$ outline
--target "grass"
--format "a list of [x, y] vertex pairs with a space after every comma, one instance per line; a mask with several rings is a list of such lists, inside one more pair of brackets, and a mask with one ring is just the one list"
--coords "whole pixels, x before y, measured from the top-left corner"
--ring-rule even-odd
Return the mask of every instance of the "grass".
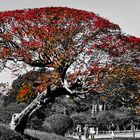
[[9, 126], [5, 124], [0, 124], [0, 140], [30, 140], [32, 137], [32, 140], [76, 140], [72, 138], [68, 138], [57, 135], [53, 133], [48, 133], [41, 131], [33, 130], [29, 129], [25, 129], [25, 135], [27, 136], [26, 138], [24, 137], [20, 134], [12, 130], [11, 130]]
[[72, 138], [68, 138], [57, 135], [53, 133], [48, 133], [41, 131], [34, 130], [28, 129], [26, 129], [25, 132], [25, 134], [34, 138], [36, 138], [40, 140], [76, 140]]

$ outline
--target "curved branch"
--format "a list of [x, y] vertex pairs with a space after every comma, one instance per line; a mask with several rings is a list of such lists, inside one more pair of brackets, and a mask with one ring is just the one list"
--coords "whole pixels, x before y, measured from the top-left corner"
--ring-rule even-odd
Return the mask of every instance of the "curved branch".
[[[61, 83], [64, 89], [66, 89], [67, 93], [67, 95], [71, 96], [72, 97], [77, 97], [82, 99], [86, 98], [86, 93], [90, 92], [89, 91], [89, 90], [84, 91], [72, 90], [68, 87], [69, 86], [65, 84], [67, 83], [63, 83], [61, 80]], [[84, 98], [83, 96], [84, 94]]]
[[2, 44], [6, 45], [7, 48], [8, 46], [11, 47], [18, 49], [20, 49], [20, 48], [16, 43], [12, 41], [7, 41], [9, 40], [5, 41], [7, 40], [0, 40], [0, 44]]

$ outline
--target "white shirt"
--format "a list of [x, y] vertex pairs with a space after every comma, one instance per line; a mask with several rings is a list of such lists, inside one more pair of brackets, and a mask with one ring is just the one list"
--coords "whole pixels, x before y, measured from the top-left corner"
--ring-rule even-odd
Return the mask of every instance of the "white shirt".
[[90, 133], [92, 134], [96, 134], [95, 133], [94, 127], [91, 127], [90, 129]]

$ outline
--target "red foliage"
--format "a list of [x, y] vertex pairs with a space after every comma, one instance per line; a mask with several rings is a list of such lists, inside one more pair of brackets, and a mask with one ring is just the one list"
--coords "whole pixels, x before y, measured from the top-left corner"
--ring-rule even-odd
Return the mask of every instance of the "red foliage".
[[[8, 60], [21, 61], [33, 67], [45, 68], [49, 67], [53, 68], [53, 73], [48, 76], [50, 74], [45, 74], [37, 77], [41, 83], [42, 87], [52, 84], [60, 86], [65, 77], [69, 77], [72, 84], [78, 77], [88, 80], [84, 83], [89, 83], [93, 85], [91, 89], [93, 90], [95, 86], [102, 77], [107, 74], [111, 67], [109, 62], [103, 58], [101, 59], [102, 54], [107, 55], [111, 57], [120, 57], [124, 55], [129, 50], [133, 51], [139, 49], [140, 39], [130, 36], [126, 36], [122, 34], [118, 25], [114, 24], [107, 20], [102, 18], [91, 12], [87, 12], [82, 10], [78, 10], [69, 8], [55, 7], [56, 8], [50, 7], [48, 8], [30, 9], [10, 11], [4, 12], [0, 12], [0, 58], [4, 60]], [[75, 69], [72, 74], [67, 75], [67, 71], [72, 64]], [[102, 53], [99, 57], [92, 58], [94, 54], [96, 56], [95, 50]], [[23, 88], [23, 92], [18, 95], [24, 96], [27, 92]], [[106, 64], [101, 65], [101, 61], [107, 61]], [[74, 66], [75, 63], [80, 66]], [[54, 79], [50, 81], [48, 79]]]

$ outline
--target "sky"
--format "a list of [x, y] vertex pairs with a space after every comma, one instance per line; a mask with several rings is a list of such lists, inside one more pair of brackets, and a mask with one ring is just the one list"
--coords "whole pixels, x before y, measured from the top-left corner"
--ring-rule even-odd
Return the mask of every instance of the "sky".
[[[66, 7], [70, 7], [72, 8], [85, 10], [94, 12], [94, 13], [98, 14], [103, 17], [109, 19], [110, 21], [119, 25], [124, 33], [132, 35], [138, 37], [140, 37], [140, 0], [0, 0], [0, 11], [14, 10], [17, 9], [34, 8], [56, 6]], [[9, 72], [3, 71], [5, 72], [0, 73], [0, 82], [12, 81], [14, 79], [12, 78], [11, 77], [11, 73]]]
[[119, 24], [122, 29], [123, 32], [125, 33], [139, 37], [140, 37], [140, 7], [140, 0], [0, 0], [0, 11], [13, 10], [17, 9], [32, 8], [42, 7], [55, 6], [71, 7], [72, 8], [81, 9], [94, 12], [95, 13], [100, 14], [100, 16], [104, 17], [117, 24]]

